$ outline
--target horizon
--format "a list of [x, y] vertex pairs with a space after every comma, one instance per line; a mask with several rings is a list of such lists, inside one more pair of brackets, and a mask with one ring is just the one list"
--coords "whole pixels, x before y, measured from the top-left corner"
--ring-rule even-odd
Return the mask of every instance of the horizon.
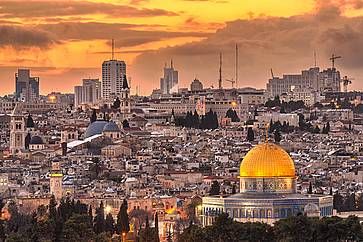
[[[27, 68], [31, 70], [31, 76], [40, 76], [40, 91], [42, 95], [54, 92], [68, 93], [85, 78], [101, 78], [101, 63], [111, 57], [111, 38], [115, 39], [115, 59], [124, 60], [127, 65], [127, 76], [132, 78], [132, 94], [139, 85], [139, 95], [148, 95], [158, 87], [164, 64], [173, 58], [175, 69], [179, 71], [180, 87], [188, 87], [194, 78], [201, 80], [205, 87], [218, 86], [219, 52], [223, 52], [223, 80], [234, 78], [234, 45], [239, 45], [238, 87], [246, 87], [265, 88], [272, 68], [276, 76], [280, 76], [284, 73], [297, 73], [314, 65], [314, 52], [317, 52], [317, 65], [323, 69], [330, 67], [330, 54], [342, 55], [335, 65], [342, 75], [355, 78], [349, 90], [361, 90], [363, 86], [359, 81], [363, 75], [361, 68], [363, 53], [353, 47], [363, 44], [363, 39], [359, 31], [363, 23], [363, 2], [359, 0], [351, 1], [323, 1], [319, 0], [303, 1], [291, 0], [287, 3], [273, 0], [264, 0], [257, 3], [246, 1], [242, 4], [235, 0], [226, 1], [206, 0], [176, 0], [172, 3], [159, 0], [101, 1], [30, 1], [18, 0], [0, 2], [0, 27], [3, 37], [0, 41], [0, 79], [3, 84], [0, 90], [0, 95], [13, 94], [15, 85], [14, 74], [18, 68]], [[230, 88], [230, 83], [224, 83], [225, 88]]]

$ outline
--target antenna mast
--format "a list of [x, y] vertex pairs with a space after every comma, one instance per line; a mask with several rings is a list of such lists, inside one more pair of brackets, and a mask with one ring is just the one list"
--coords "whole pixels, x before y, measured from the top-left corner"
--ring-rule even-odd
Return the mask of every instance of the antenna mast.
[[219, 75], [219, 89], [222, 89], [222, 54], [220, 51], [220, 60]]
[[235, 58], [236, 56], [235, 65], [236, 65], [235, 68], [235, 73], [236, 71], [235, 76], [235, 86], [237, 89], [238, 85], [238, 69], [239, 71], [238, 66], [238, 44], [236, 44], [235, 49], [235, 56], [236, 54]]
[[112, 39], [112, 60], [114, 60], [114, 39]]
[[317, 67], [317, 60], [316, 56], [316, 52], [314, 49], [314, 67]]

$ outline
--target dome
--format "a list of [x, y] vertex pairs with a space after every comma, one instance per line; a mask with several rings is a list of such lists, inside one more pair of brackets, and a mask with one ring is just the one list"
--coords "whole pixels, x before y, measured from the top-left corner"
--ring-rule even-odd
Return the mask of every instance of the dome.
[[30, 144], [36, 145], [37, 144], [44, 144], [44, 143], [41, 137], [36, 135], [32, 137], [30, 141]]
[[120, 132], [120, 128], [119, 127], [115, 122], [111, 121], [109, 122], [104, 126], [103, 131], [104, 132]]
[[241, 178], [276, 177], [288, 177], [295, 178], [295, 170], [294, 163], [288, 153], [279, 146], [275, 144], [271, 143], [264, 143], [258, 145], [249, 151], [244, 158], [240, 166], [240, 176]]
[[102, 134], [102, 132], [107, 123], [109, 122], [101, 120], [96, 120], [98, 121], [95, 121], [89, 125], [85, 133], [84, 138], [87, 138], [98, 134]]

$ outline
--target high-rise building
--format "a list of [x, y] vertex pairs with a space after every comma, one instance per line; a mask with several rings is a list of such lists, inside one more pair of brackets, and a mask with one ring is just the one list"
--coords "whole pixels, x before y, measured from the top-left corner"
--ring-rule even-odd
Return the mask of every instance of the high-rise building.
[[170, 67], [167, 67], [165, 64], [164, 71], [164, 75], [161, 79], [160, 77], [160, 89], [162, 94], [166, 94], [177, 93], [178, 91], [178, 71], [174, 69], [173, 65], [173, 61], [171, 59]]
[[298, 91], [302, 90], [305, 92], [322, 94], [326, 92], [341, 92], [340, 82], [341, 80], [340, 76], [340, 72], [334, 68], [329, 68], [325, 70], [320, 71], [319, 67], [313, 67], [308, 70], [304, 70], [299, 74], [291, 74], [283, 75], [282, 78], [278, 77], [274, 77], [268, 81], [267, 86], [267, 91], [270, 97], [279, 96], [283, 94], [289, 94], [289, 92]]
[[82, 86], [75, 86], [74, 93], [75, 91], [75, 107], [76, 107], [82, 104], [91, 105], [95, 104], [97, 101], [101, 99], [101, 82], [97, 79], [83, 79]]
[[126, 63], [123, 61], [115, 60], [111, 59], [113, 60], [104, 61], [102, 65], [102, 98], [108, 100], [112, 99], [116, 97], [120, 96], [125, 78], [126, 78]]
[[32, 102], [38, 99], [39, 97], [39, 77], [31, 77], [30, 74], [30, 70], [28, 69], [18, 69], [18, 71], [15, 75], [15, 81], [16, 91], [15, 93], [16, 97], [19, 101], [28, 102]]

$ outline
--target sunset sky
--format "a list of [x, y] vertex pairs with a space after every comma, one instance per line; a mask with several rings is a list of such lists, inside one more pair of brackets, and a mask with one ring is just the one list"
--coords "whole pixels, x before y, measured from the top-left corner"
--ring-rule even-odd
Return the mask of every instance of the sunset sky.
[[[173, 59], [174, 65], [179, 71], [180, 86], [187, 87], [196, 76], [206, 86], [217, 85], [218, 73], [218, 54], [222, 51], [224, 61], [223, 78], [230, 79], [234, 77], [234, 45], [238, 44], [240, 49], [239, 86], [252, 86], [264, 88], [272, 67], [276, 76], [285, 73], [297, 73], [302, 69], [312, 67], [314, 63], [313, 54], [316, 50], [318, 65], [323, 68], [330, 67], [329, 56], [333, 53], [343, 56], [336, 63], [342, 74], [356, 78], [351, 88], [362, 89], [363, 68], [363, 1], [357, 0], [174, 0], [110, 0], [106, 1], [40, 0], [0, 0], [0, 95], [14, 92], [14, 74], [17, 68], [31, 68], [32, 75], [40, 76], [42, 95], [52, 91], [73, 92], [73, 86], [80, 84], [82, 78], [100, 78], [101, 63], [111, 57], [110, 39], [115, 39], [117, 59], [125, 60], [128, 67], [128, 76], [132, 77], [132, 94], [138, 84], [141, 93], [146, 95], [159, 86], [159, 81], [164, 63]], [[230, 83], [224, 85], [229, 87]]]

